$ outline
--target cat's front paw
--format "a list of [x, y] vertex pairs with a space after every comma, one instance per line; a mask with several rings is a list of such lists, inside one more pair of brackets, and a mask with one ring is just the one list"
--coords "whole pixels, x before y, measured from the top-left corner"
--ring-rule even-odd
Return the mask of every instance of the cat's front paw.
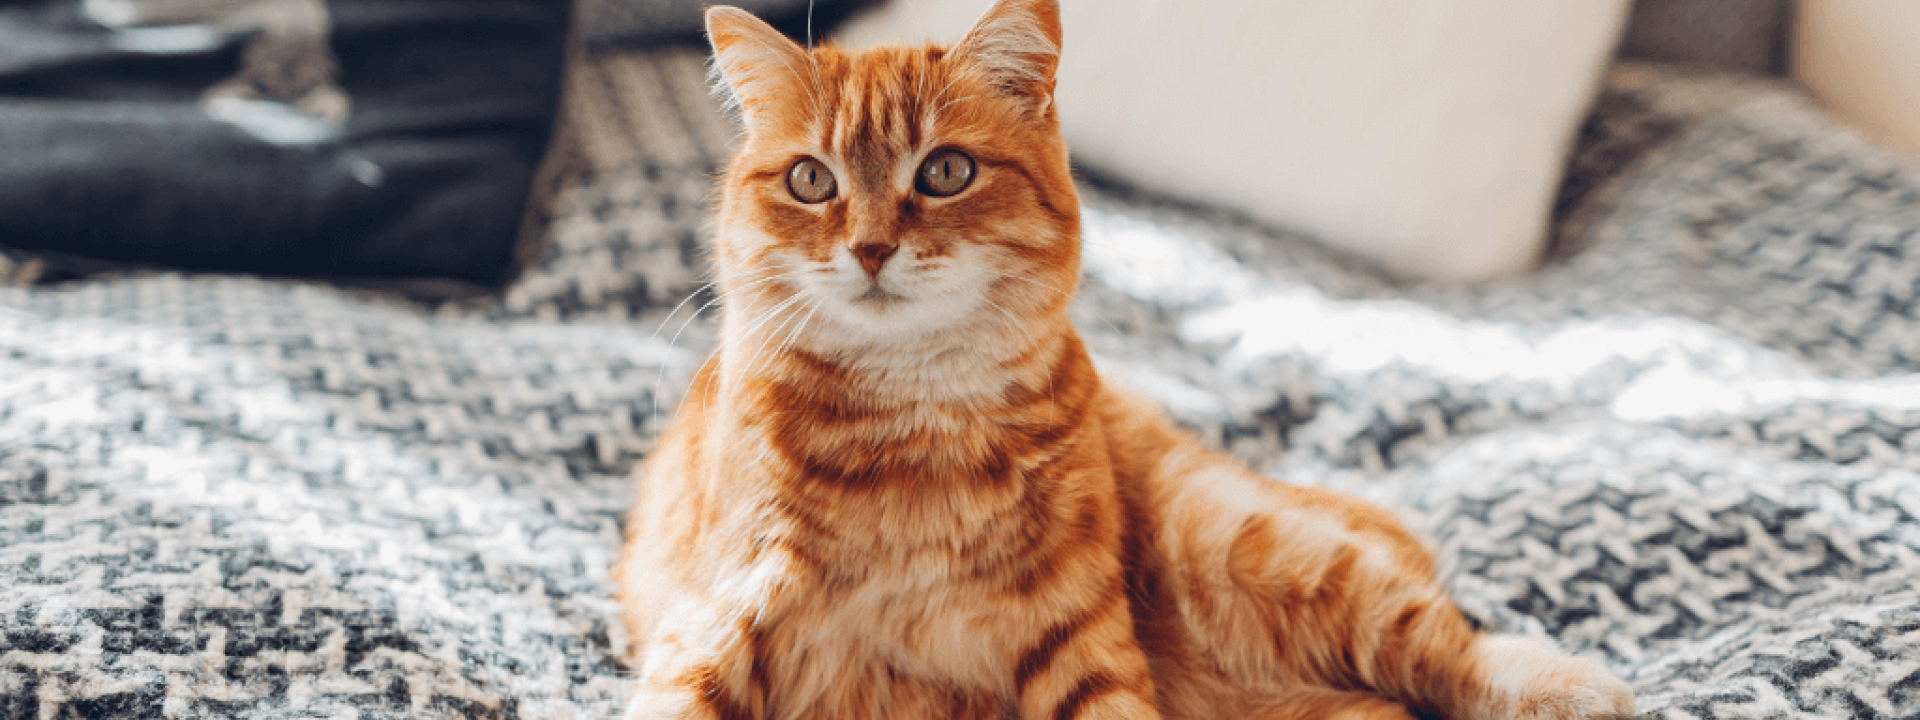
[[1531, 639], [1514, 636], [1486, 636], [1478, 642], [1480, 676], [1484, 685], [1486, 702], [1474, 716], [1479, 719], [1550, 720], [1581, 720], [1595, 718], [1621, 718], [1634, 714], [1633, 692], [1608, 670], [1593, 661], [1569, 656], [1550, 646]]

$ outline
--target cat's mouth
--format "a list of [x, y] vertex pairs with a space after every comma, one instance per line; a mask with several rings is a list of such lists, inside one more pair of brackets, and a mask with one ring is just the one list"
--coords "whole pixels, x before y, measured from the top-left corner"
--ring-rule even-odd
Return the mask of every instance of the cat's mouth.
[[883, 308], [897, 303], [906, 301], [905, 297], [881, 289], [878, 284], [874, 284], [864, 293], [853, 299], [854, 304], [869, 304]]

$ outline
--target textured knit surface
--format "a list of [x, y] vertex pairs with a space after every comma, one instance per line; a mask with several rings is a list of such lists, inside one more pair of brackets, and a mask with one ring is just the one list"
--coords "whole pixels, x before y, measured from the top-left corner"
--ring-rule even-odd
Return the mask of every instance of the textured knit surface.
[[[1779, 89], [1631, 70], [1616, 74], [1587, 130], [1563, 204], [1557, 263], [1529, 277], [1473, 290], [1394, 286], [1295, 239], [1217, 215], [1105, 191], [1087, 192], [1086, 284], [1076, 317], [1109, 377], [1153, 396], [1199, 433], [1274, 476], [1351, 491], [1397, 509], [1437, 547], [1448, 583], [1467, 612], [1487, 624], [1544, 636], [1609, 663], [1639, 692], [1641, 710], [1675, 718], [1883, 717], [1920, 715], [1920, 180]], [[563, 188], [529, 273], [502, 297], [436, 305], [294, 281], [159, 275], [0, 288], [0, 718], [594, 718], [614, 715], [624, 694], [621, 637], [606, 577], [636, 462], [712, 337], [706, 295], [699, 247], [712, 166], [731, 133], [700, 94], [697, 57], [632, 55], [575, 83], [653, 94], [673, 115], [577, 101], [570, 111], [587, 128], [577, 142], [595, 167]]]

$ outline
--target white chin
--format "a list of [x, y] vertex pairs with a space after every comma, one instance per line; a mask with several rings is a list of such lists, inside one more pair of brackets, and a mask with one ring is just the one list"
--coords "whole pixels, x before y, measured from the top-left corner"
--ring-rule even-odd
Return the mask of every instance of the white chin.
[[904, 340], [933, 333], [964, 322], [969, 311], [954, 299], [945, 297], [910, 298], [898, 294], [869, 292], [838, 302], [836, 312], [849, 335], [862, 341]]

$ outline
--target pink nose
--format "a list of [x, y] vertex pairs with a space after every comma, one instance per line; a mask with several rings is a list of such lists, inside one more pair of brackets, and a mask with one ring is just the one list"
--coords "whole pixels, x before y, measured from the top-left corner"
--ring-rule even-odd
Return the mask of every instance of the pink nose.
[[852, 246], [851, 250], [865, 271], [871, 276], [877, 277], [884, 263], [898, 250], [898, 244], [885, 242], [864, 242]]

